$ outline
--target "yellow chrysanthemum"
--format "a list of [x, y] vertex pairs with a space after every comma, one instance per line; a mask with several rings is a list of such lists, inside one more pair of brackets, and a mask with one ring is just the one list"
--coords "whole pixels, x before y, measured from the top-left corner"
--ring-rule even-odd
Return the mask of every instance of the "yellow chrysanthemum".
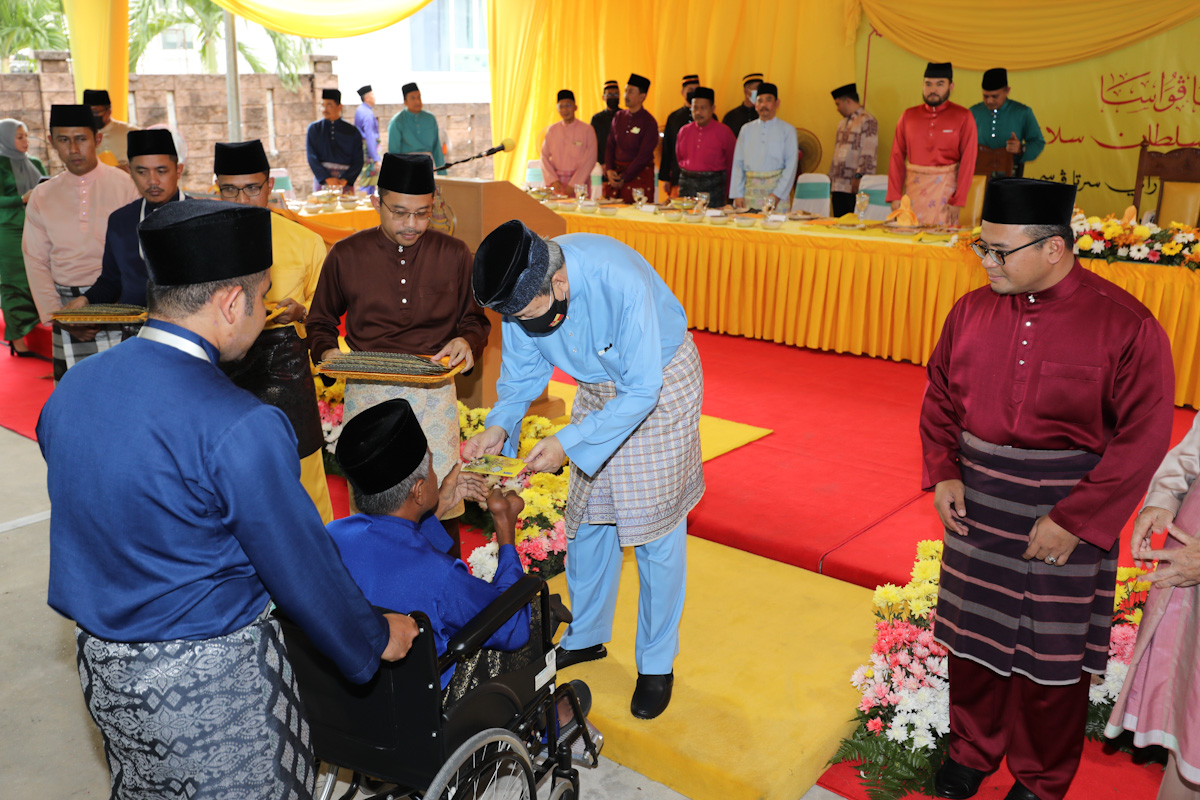
[[1162, 251], [1163, 255], [1170, 256], [1176, 255], [1182, 250], [1183, 246], [1181, 243], [1175, 242], [1168, 242], [1162, 246]]
[[1094, 241], [1090, 235], [1085, 234], [1076, 239], [1076, 245], [1080, 251], [1086, 251], [1090, 249]]
[[878, 587], [875, 591], [873, 598], [874, 605], [878, 608], [885, 609], [890, 606], [897, 605], [903, 602], [903, 596], [900, 588], [893, 584], [888, 583]]
[[[1151, 583], [1147, 581], [1135, 581], [1130, 584], [1130, 592], [1148, 592], [1151, 587]], [[1146, 573], [1143, 569], [1142, 574]]]
[[917, 552], [918, 558], [923, 560], [930, 559], [936, 559], [940, 560], [943, 549], [943, 540], [923, 540], [918, 542], [917, 547]]
[[908, 602], [908, 608], [909, 614], [914, 617], [923, 618], [927, 616], [932, 609], [932, 605], [927, 598], [918, 598]]
[[915, 562], [911, 574], [911, 578], [915, 581], [925, 581], [934, 580], [938, 578], [940, 574], [940, 561], [928, 560], [919, 560]]
[[1148, 227], [1143, 225], [1136, 225], [1133, 229], [1133, 235], [1139, 239], [1144, 240], [1150, 236], [1150, 231]]
[[1143, 615], [1143, 610], [1139, 607], [1125, 617], [1131, 625], [1137, 626], [1141, 623]]
[[1142, 573], [1142, 570], [1136, 567], [1117, 566], [1117, 580], [1118, 584], [1128, 581], [1133, 578]]
[[1102, 221], [1100, 217], [1096, 216], [1087, 217], [1086, 221], [1089, 226], [1094, 228], [1101, 225]]

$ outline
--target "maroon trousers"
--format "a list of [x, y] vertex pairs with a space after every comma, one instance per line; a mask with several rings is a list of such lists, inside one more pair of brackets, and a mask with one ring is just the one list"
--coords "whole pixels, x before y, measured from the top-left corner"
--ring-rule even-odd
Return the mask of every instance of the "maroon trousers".
[[1039, 684], [1020, 674], [1004, 677], [976, 662], [949, 654], [948, 659], [950, 710], [949, 756], [960, 765], [990, 773], [996, 770], [1005, 756], [1012, 775], [1041, 800], [1061, 800], [1066, 794], [1078, 767], [1084, 743], [1091, 673], [1084, 673], [1077, 684], [1057, 686]]

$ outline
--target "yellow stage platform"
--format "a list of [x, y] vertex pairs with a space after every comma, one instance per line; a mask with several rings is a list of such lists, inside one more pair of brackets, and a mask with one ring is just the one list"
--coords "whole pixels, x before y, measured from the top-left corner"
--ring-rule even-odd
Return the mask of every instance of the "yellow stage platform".
[[[634, 653], [638, 588], [635, 555], [626, 549], [612, 642], [608, 643], [608, 658], [563, 670], [561, 679], [583, 679], [591, 688], [594, 700], [590, 718], [607, 737], [603, 755], [696, 800], [797, 800], [816, 782], [840, 740], [852, 730], [851, 718], [859, 697], [848, 681], [853, 670], [867, 659], [875, 638], [869, 590], [700, 539], [688, 537], [688, 587], [672, 703], [663, 716], [648, 722], [631, 717], [629, 706], [637, 675]], [[565, 574], [551, 580], [552, 589], [567, 597]]]

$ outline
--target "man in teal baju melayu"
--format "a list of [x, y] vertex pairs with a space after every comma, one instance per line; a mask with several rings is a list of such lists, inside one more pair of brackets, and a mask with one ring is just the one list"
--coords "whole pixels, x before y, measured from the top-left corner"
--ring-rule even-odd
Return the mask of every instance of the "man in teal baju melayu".
[[1009, 88], [1006, 68], [996, 68], [985, 71], [982, 81], [983, 100], [970, 108], [976, 124], [979, 146], [1007, 150], [1014, 155], [1014, 176], [1021, 177], [1025, 164], [1034, 160], [1040, 155], [1046, 144], [1037, 120], [1031, 108], [1017, 101], [1009, 99]]
[[396, 114], [389, 123], [387, 144], [389, 153], [395, 154], [414, 153], [423, 153], [431, 156], [435, 167], [440, 175], [445, 175], [445, 159], [440, 141], [437, 120], [431, 113], [424, 111], [420, 91], [416, 83], [408, 83], [403, 86], [405, 109]]

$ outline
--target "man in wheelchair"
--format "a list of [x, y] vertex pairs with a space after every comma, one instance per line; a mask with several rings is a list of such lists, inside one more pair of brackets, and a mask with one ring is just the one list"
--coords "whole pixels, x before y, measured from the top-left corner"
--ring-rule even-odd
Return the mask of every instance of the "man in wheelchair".
[[[491, 583], [470, 575], [464, 562], [447, 554], [452, 542], [437, 518], [465, 498], [482, 499], [487, 488], [486, 477], [460, 473], [457, 464], [439, 487], [424, 433], [407, 400], [394, 399], [366, 410], [348, 421], [338, 439], [337, 459], [352, 487], [360, 513], [331, 523], [327, 527], [352, 578], [374, 606], [423, 611], [429, 618], [439, 657], [445, 654], [448, 641], [525, 574], [515, 547], [517, 517], [525, 504], [518, 493], [494, 490], [485, 497], [494, 519], [498, 546], [498, 565]], [[541, 607], [536, 603], [524, 606], [488, 638], [481, 651], [458, 666], [452, 664], [440, 677], [445, 702], [455, 702], [486, 679], [523, 669], [548, 649], [542, 640]], [[572, 681], [585, 715], [590, 705], [590, 693], [581, 681]], [[574, 728], [569, 702], [559, 706], [560, 724]], [[552, 615], [551, 631], [559, 621], [570, 622], [566, 609]], [[589, 725], [594, 739], [599, 733]]]

